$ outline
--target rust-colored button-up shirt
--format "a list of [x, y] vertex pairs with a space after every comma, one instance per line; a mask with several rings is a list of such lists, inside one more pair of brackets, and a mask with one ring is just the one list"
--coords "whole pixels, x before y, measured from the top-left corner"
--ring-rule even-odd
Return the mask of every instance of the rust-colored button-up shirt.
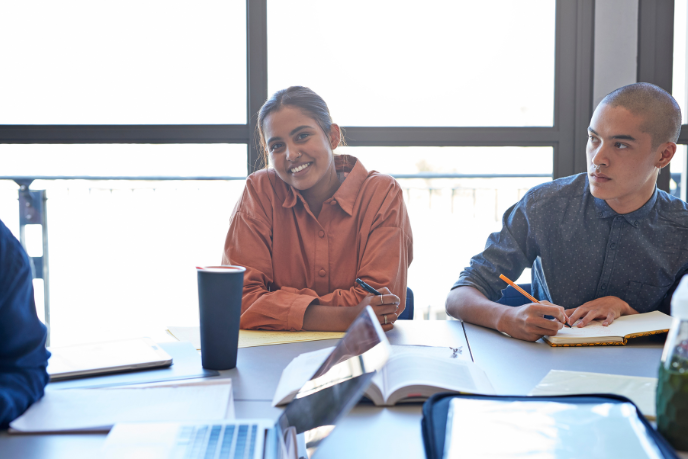
[[242, 329], [301, 330], [306, 309], [317, 297], [320, 304], [335, 307], [356, 306], [367, 293], [354, 280], [359, 277], [375, 288], [387, 287], [401, 299], [399, 314], [405, 308], [407, 271], [412, 259], [412, 233], [400, 185], [391, 177], [374, 171], [368, 172], [356, 158], [348, 155], [336, 155], [335, 162], [338, 173], [348, 174], [333, 197], [325, 201], [318, 218], [314, 216], [299, 191], [283, 182], [273, 169], [262, 170], [248, 176], [244, 191], [231, 216], [222, 263], [245, 266], [241, 322]]

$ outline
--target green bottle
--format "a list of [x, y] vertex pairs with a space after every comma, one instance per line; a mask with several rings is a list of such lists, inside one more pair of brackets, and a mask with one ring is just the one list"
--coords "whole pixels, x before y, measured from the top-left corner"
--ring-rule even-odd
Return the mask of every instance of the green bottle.
[[688, 276], [684, 276], [674, 294], [671, 305], [673, 321], [663, 352], [659, 369], [656, 399], [657, 430], [678, 450], [688, 451]]

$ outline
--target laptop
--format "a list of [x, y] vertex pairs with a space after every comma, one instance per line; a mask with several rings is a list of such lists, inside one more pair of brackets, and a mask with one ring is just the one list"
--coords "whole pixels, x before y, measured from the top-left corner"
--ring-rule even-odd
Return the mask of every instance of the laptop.
[[313, 376], [304, 385], [276, 421], [266, 419], [219, 421], [203, 423], [128, 423], [116, 424], [108, 436], [103, 448], [103, 459], [125, 458], [168, 459], [228, 458], [255, 459], [282, 459], [313, 458], [322, 443], [333, 431], [337, 423], [360, 399], [374, 376], [386, 363], [391, 353], [391, 347], [372, 309], [367, 306], [350, 326], [347, 332]]
[[49, 360], [47, 370], [51, 382], [122, 372], [157, 368], [171, 366], [173, 358], [149, 338], [130, 339], [48, 348], [52, 355]]

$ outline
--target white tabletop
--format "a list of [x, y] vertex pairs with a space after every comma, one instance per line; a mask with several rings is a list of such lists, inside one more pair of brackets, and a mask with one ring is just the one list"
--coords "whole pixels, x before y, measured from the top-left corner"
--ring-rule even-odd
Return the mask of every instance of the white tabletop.
[[[380, 408], [364, 405], [357, 406], [349, 413], [320, 449], [318, 454], [320, 458], [383, 457], [424, 457], [420, 425], [422, 404], [387, 408]], [[282, 371], [291, 360], [301, 353], [315, 350], [334, 345], [336, 341], [330, 340], [240, 349], [236, 369], [221, 372], [222, 376], [233, 378], [236, 418], [277, 418], [281, 410], [270, 405]], [[65, 435], [10, 435], [6, 432], [0, 432], [0, 458], [5, 459], [20, 459], [76, 459], [97, 457], [105, 438], [105, 434]], [[417, 344], [454, 347], [463, 346], [464, 352], [468, 349], [462, 325], [459, 321], [404, 321], [399, 323], [386, 335], [392, 344]], [[404, 441], [395, 441], [401, 437]]]
[[[629, 345], [587, 348], [552, 348], [542, 342], [531, 343], [515, 340], [488, 329], [455, 321], [400, 322], [387, 336], [392, 344], [419, 344], [456, 347], [461, 346], [470, 350], [474, 360], [484, 369], [498, 394], [527, 394], [550, 369], [580, 370], [642, 376], [655, 376], [663, 344], [649, 339], [632, 340]], [[385, 408], [363, 405], [356, 406], [338, 425], [334, 432], [321, 447], [318, 454], [322, 458], [359, 458], [376, 457], [423, 458], [424, 454], [421, 432], [421, 404]], [[298, 354], [334, 345], [334, 340], [240, 349], [237, 369], [222, 372], [222, 377], [232, 377], [234, 386], [235, 407], [237, 418], [277, 418], [282, 409], [272, 407], [270, 402], [283, 368]], [[11, 435], [3, 431], [0, 435], [0, 456], [4, 459], [23, 458], [76, 459], [97, 457], [105, 438], [104, 434], [66, 435]]]
[[656, 377], [663, 347], [662, 338], [652, 337], [632, 339], [624, 346], [551, 347], [541, 340], [534, 343], [514, 339], [493, 330], [471, 324], [464, 324], [465, 331], [474, 360], [487, 374], [497, 393], [501, 395], [527, 395], [545, 376], [552, 369], [561, 370], [593, 372], [635, 376]]

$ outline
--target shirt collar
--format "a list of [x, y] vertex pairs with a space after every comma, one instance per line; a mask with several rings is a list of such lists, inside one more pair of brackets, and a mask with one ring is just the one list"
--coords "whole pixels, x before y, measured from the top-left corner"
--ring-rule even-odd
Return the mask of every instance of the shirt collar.
[[[344, 212], [351, 216], [353, 215], [353, 208], [357, 197], [363, 183], [368, 176], [368, 172], [362, 164], [355, 156], [347, 155], [335, 155], [335, 166], [337, 173], [341, 173], [348, 174], [333, 197], [325, 201], [325, 205], [333, 201], [337, 203]], [[299, 200], [306, 203], [300, 192], [292, 186], [289, 186], [289, 192], [284, 201], [282, 206], [286, 208], [294, 207]]]
[[656, 185], [651, 197], [643, 206], [636, 210], [627, 214], [620, 215], [609, 206], [605, 200], [594, 197], [590, 192], [588, 177], [586, 177], [586, 192], [593, 198], [598, 218], [606, 218], [620, 216], [624, 217], [631, 226], [636, 226], [638, 221], [644, 219], [649, 215], [657, 200], [658, 193]]

